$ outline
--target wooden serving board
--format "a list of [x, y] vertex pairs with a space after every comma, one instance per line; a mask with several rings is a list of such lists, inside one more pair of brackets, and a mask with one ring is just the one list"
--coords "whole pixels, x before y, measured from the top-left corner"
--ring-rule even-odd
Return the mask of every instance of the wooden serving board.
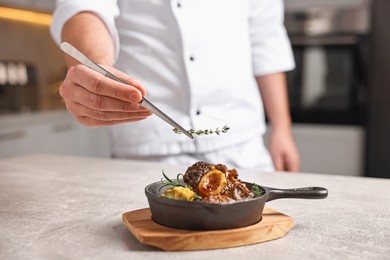
[[157, 224], [151, 218], [150, 208], [146, 208], [123, 213], [122, 218], [124, 224], [129, 230], [138, 240], [142, 244], [153, 246], [168, 251], [197, 250], [226, 248], [247, 245], [273, 240], [284, 236], [294, 225], [294, 221], [292, 217], [285, 215], [270, 208], [265, 207], [263, 213], [263, 220], [253, 225], [241, 228], [231, 229], [226, 230], [200, 231], [184, 230], [171, 228]]

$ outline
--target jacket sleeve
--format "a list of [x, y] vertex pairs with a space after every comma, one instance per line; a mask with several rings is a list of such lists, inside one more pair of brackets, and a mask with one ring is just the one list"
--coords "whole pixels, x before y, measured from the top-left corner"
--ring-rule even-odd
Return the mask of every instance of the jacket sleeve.
[[291, 46], [284, 24], [284, 4], [283, 0], [250, 0], [249, 20], [252, 55], [254, 74], [258, 76], [291, 70], [295, 68], [295, 64]]
[[119, 50], [119, 39], [118, 32], [115, 25], [115, 19], [119, 14], [119, 9], [116, 0], [95, 0], [91, 1], [75, 0], [57, 0], [56, 4], [56, 8], [54, 12], [50, 29], [52, 36], [57, 44], [61, 44], [61, 35], [62, 29], [65, 23], [76, 14], [84, 11], [88, 11], [96, 13], [105, 24], [112, 38], [114, 44], [115, 50], [115, 58], [119, 57], [118, 56]]

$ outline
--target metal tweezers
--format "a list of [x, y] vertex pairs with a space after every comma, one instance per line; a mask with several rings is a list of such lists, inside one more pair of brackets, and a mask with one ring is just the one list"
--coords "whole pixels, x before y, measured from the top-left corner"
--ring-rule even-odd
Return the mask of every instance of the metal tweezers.
[[[61, 49], [66, 53], [74, 58], [80, 62], [84, 65], [97, 72], [113, 80], [123, 83], [120, 79], [102, 67], [91, 60], [82, 53], [72, 45], [66, 41], [61, 44]], [[169, 124], [173, 127], [177, 129], [188, 137], [194, 139], [193, 135], [186, 130], [158, 108], [145, 98], [145, 97], [138, 103], [140, 104], [152, 112], [160, 118]]]

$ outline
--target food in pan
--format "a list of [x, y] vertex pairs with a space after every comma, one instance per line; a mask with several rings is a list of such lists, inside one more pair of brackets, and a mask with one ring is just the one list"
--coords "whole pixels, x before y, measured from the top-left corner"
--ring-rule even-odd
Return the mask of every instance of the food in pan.
[[249, 199], [261, 196], [264, 191], [258, 186], [254, 184], [250, 190], [239, 178], [236, 169], [228, 169], [226, 165], [220, 164], [211, 164], [203, 161], [199, 161], [189, 167], [184, 174], [178, 174], [176, 180], [174, 181], [165, 175], [164, 170], [163, 173], [164, 179], [162, 180], [163, 184], [162, 187], [169, 187], [159, 196], [173, 199], [177, 199], [189, 201], [200, 201], [212, 203], [227, 203], [236, 201]]

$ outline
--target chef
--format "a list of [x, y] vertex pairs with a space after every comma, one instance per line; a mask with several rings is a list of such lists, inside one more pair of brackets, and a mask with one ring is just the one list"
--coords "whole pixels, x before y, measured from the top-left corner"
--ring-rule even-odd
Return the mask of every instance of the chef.
[[[223, 163], [230, 167], [255, 168], [265, 171], [299, 171], [299, 156], [291, 132], [291, 120], [289, 114], [285, 75], [285, 71], [291, 70], [295, 67], [291, 47], [283, 23], [284, 6], [282, 0], [104, 0], [95, 1], [58, 0], [51, 27], [51, 33], [58, 44], [64, 41], [69, 42], [90, 58], [103, 66], [127, 84], [118, 83], [95, 72], [68, 56], [64, 59], [70, 68], [59, 90], [68, 110], [78, 122], [89, 127], [110, 126], [112, 157], [158, 161], [170, 163], [191, 165], [200, 160], [212, 163]], [[204, 130], [221, 128], [226, 125], [230, 128], [226, 133], [197, 136], [192, 140], [184, 135], [174, 133], [169, 125], [138, 104], [143, 95], [186, 129]], [[268, 150], [264, 144], [263, 137], [266, 130], [264, 108], [269, 120], [270, 132]]]

